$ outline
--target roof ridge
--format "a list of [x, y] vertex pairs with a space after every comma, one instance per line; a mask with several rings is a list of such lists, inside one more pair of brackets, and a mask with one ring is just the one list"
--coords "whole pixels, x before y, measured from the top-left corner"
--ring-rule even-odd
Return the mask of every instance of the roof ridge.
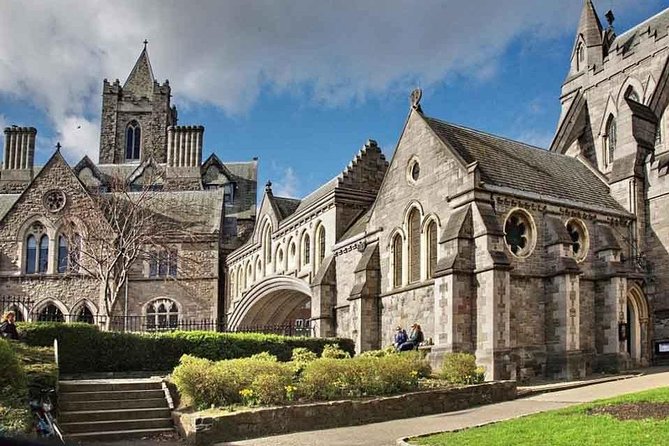
[[436, 118], [425, 116], [425, 118], [430, 120], [435, 121], [441, 124], [447, 125], [458, 128], [475, 133], [499, 139], [522, 145], [534, 150], [538, 150], [544, 152], [562, 156], [567, 156], [565, 155], [559, 154], [552, 152], [546, 148], [539, 147], [522, 141], [512, 139], [508, 137], [495, 134], [485, 131], [466, 126], [445, 121]]
[[618, 35], [616, 35], [616, 40], [634, 31], [639, 29], [645, 25], [649, 24], [653, 20], [661, 15], [669, 12], [669, 7], [660, 11], [654, 15], [635, 25]]

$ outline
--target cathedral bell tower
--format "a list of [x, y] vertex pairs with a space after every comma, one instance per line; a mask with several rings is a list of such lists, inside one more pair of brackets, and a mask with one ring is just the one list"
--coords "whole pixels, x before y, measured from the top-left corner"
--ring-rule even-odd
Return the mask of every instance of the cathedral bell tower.
[[165, 163], [167, 159], [167, 128], [176, 124], [177, 115], [176, 108], [170, 106], [171, 89], [167, 80], [161, 85], [155, 80], [151, 66], [145, 40], [143, 49], [134, 67], [123, 85], [117, 80], [111, 84], [106, 78], [103, 82], [103, 97], [99, 159], [99, 164], [118, 164], [139, 162], [151, 156], [159, 163]]

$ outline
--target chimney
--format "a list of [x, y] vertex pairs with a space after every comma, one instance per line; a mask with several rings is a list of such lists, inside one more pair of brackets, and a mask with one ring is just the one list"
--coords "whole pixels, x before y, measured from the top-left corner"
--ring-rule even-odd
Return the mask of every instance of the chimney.
[[37, 131], [34, 127], [21, 127], [13, 126], [4, 128], [5, 139], [4, 140], [3, 170], [11, 170], [32, 169], [34, 160], [35, 142]]
[[202, 158], [202, 151], [204, 126], [169, 126], [168, 131], [167, 156], [167, 162], [168, 166], [177, 167], [200, 167]]

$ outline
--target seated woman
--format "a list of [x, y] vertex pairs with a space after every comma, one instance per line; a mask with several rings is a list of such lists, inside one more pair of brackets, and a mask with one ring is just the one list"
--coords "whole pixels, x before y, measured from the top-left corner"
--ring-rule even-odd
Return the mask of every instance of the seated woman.
[[415, 323], [411, 326], [411, 333], [409, 337], [408, 341], [400, 345], [399, 351], [406, 351], [410, 350], [417, 349], [420, 344], [424, 341], [424, 336], [421, 328], [419, 324]]
[[401, 326], [397, 326], [395, 336], [394, 334], [394, 338], [393, 347], [394, 345], [396, 351], [399, 351], [401, 345], [408, 341], [408, 336], [406, 332]]

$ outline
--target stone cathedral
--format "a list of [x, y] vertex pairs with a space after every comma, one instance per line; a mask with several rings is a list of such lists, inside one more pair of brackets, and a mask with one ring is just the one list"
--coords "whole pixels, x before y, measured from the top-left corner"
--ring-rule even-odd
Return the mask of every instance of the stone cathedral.
[[[428, 343], [422, 347], [436, 366], [446, 352], [473, 352], [489, 379], [522, 379], [535, 376], [580, 377], [589, 373], [646, 366], [669, 358], [669, 129], [664, 111], [669, 103], [669, 8], [622, 33], [616, 33], [612, 11], [600, 17], [590, 0], [584, 1], [570, 59], [564, 61], [565, 78], [560, 96], [561, 114], [550, 148], [539, 148], [432, 117], [420, 90], [414, 90], [401, 136], [388, 160], [375, 140], [365, 140], [341, 173], [301, 199], [275, 196], [268, 182], [256, 210], [256, 161], [225, 163], [213, 154], [203, 161], [203, 127], [177, 125], [177, 109], [170, 104], [170, 85], [156, 83], [145, 47], [125, 84], [104, 81], [99, 163], [86, 158], [70, 167], [57, 150], [44, 167], [33, 166], [36, 129], [15, 127], [5, 129], [4, 159], [0, 176], [0, 295], [27, 295], [37, 302], [29, 318], [61, 314], [74, 321], [99, 311], [99, 285], [84, 274], [64, 270], [60, 215], [66, 207], [79, 210], [85, 227], [88, 193], [103, 191], [113, 180], [144, 187], [148, 172], [163, 171], [162, 181], [148, 185], [168, 203], [198, 203], [210, 210], [197, 222], [206, 241], [181, 240], [165, 255], [140, 260], [128, 283], [128, 304], [115, 311], [166, 321], [200, 317], [222, 317], [229, 330], [288, 322], [307, 327], [316, 336], [340, 336], [354, 338], [358, 352], [390, 345], [395, 327], [421, 323]], [[209, 270], [197, 276], [180, 275], [174, 267], [189, 252], [199, 252]]]
[[669, 349], [669, 150], [665, 110], [669, 101], [669, 8], [622, 34], [614, 32], [612, 11], [601, 19], [590, 0], [585, 0], [570, 60], [565, 60], [565, 79], [560, 97], [562, 111], [551, 147], [547, 150], [430, 117], [428, 104], [421, 103], [421, 90], [412, 93], [409, 113], [391, 160], [386, 159], [375, 141], [369, 139], [340, 174], [301, 200], [275, 196], [269, 183], [259, 206], [255, 228], [249, 240], [225, 259], [228, 322], [234, 327], [306, 316], [315, 335], [353, 337], [360, 352], [390, 345], [395, 327], [421, 323], [430, 345], [424, 347], [436, 366], [445, 352], [473, 352], [489, 379], [541, 376], [580, 377], [588, 373], [649, 365], [666, 357]]
[[[5, 128], [3, 163], [0, 172], [0, 311], [12, 309], [20, 320], [104, 323], [103, 318], [115, 318], [110, 328], [138, 330], [177, 328], [184, 319], [214, 322], [200, 327], [214, 329], [220, 314], [225, 314], [223, 281], [219, 271], [228, 252], [239, 246], [252, 230], [255, 216], [257, 162], [223, 162], [213, 153], [203, 160], [204, 126], [179, 126], [176, 106], [171, 105], [171, 90], [168, 80], [161, 84], [155, 80], [146, 45], [125, 83], [104, 81], [99, 156], [97, 164], [86, 156], [71, 167], [57, 149], [43, 167], [34, 165], [36, 128], [14, 126]], [[92, 231], [105, 216], [92, 205], [94, 196], [101, 198], [114, 194], [119, 183], [128, 189], [128, 195], [150, 193], [151, 201], [144, 201], [149, 211], [177, 226], [187, 227], [189, 231], [160, 245], [160, 250], [142, 253], [131, 268], [121, 297], [108, 313], [103, 304], [101, 285], [84, 267], [85, 259], [73, 259], [78, 254], [84, 257], [87, 243], [107, 235]], [[78, 249], [73, 246], [69, 225], [76, 225]]]

